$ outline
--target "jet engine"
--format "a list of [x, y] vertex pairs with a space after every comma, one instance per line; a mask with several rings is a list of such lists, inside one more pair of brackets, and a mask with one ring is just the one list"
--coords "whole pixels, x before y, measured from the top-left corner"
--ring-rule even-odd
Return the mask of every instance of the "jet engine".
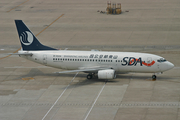
[[98, 73], [98, 79], [112, 79], [116, 78], [115, 70], [109, 69], [107, 70], [99, 70]]

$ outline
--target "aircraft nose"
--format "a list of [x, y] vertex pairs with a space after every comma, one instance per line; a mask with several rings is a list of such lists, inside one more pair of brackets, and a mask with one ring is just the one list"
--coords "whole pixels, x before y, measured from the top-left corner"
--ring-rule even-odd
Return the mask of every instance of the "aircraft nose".
[[174, 64], [170, 62], [168, 62], [168, 69], [172, 69], [174, 66]]

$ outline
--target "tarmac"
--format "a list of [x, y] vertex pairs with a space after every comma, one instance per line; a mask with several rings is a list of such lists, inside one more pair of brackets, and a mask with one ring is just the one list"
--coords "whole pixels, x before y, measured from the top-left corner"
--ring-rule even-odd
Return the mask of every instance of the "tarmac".
[[[149, 0], [123, 0], [119, 1], [115, 0], [111, 2], [121, 3], [122, 11], [121, 15], [112, 15], [102, 14], [96, 11], [105, 11], [107, 6], [107, 1], [101, 0], [70, 0], [66, 1], [52, 0], [11, 0], [5, 1], [1, 0], [0, 3], [0, 34], [1, 38], [0, 43], [0, 120], [180, 120], [180, 28], [180, 0], [159, 0], [155, 1]], [[49, 67], [38, 64], [16, 56], [9, 56], [5, 53], [10, 53], [15, 52], [21, 48], [14, 21], [16, 19], [21, 19], [31, 30], [43, 44], [59, 49], [80, 50], [86, 50], [97, 49], [103, 51], [124, 51], [150, 53], [162, 56], [175, 65], [173, 69], [158, 75], [156, 81], [152, 81], [151, 74], [134, 73], [124, 74], [119, 74], [116, 79], [106, 81], [95, 79], [87, 80], [85, 73], [54, 74], [63, 70]]]

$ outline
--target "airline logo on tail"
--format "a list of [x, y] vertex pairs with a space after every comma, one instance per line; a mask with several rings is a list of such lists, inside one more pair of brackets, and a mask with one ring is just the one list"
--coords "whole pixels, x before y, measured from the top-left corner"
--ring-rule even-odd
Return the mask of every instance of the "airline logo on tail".
[[33, 37], [32, 33], [28, 32], [30, 31], [26, 31], [22, 33], [21, 32], [20, 38], [21, 42], [25, 45], [30, 45], [33, 41]]

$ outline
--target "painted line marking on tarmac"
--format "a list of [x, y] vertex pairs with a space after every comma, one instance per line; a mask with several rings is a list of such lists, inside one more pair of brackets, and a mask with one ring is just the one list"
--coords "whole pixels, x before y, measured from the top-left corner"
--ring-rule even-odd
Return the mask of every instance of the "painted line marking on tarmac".
[[42, 119], [43, 120], [44, 120], [49, 113], [56, 104], [61, 97], [70, 85], [73, 81], [77, 75], [79, 73], [77, 72], [71, 81], [68, 85], [67, 87], [66, 85], [66, 88], [64, 90], [54, 103], [45, 115]]
[[25, 77], [27, 78], [22, 78], [22, 80], [34, 80], [34, 78], [30, 77]]
[[[4, 59], [11, 56], [12, 55], [7, 55], [7, 56], [0, 58], [0, 59]], [[21, 48], [17, 49], [17, 50], [12, 53], [14, 53], [18, 52]]]
[[[49, 27], [60, 18], [65, 14], [63, 14], [56, 19], [50, 24], [42, 30], [37, 34], [35, 35], [36, 37], [45, 30]], [[0, 58], [0, 60], [3, 59], [4, 59], [11, 56], [12, 55], [7, 55], [7, 56]], [[17, 50], [12, 53], [14, 53], [18, 52], [21, 48], [17, 49]]]
[[26, 1], [20, 4], [6, 12], [9, 12], [14, 9], [15, 9], [20, 6], [29, 1], [30, 0], [26, 0]]
[[94, 106], [99, 97], [103, 90], [107, 82], [107, 80], [101, 89], [97, 97], [91, 107], [84, 120], [86, 120], [88, 117]]
[[63, 14], [60, 16], [50, 24], [46, 27], [40, 32], [35, 36], [37, 36], [45, 30], [55, 22], [65, 14]]
[[172, 69], [180, 69], [180, 67], [175, 67]]
[[18, 66], [13, 66], [15, 67], [3, 67], [6, 68], [16, 68], [14, 69], [19, 68], [24, 68], [22, 69], [27, 68], [50, 68], [52, 67], [43, 66], [31, 67]]

